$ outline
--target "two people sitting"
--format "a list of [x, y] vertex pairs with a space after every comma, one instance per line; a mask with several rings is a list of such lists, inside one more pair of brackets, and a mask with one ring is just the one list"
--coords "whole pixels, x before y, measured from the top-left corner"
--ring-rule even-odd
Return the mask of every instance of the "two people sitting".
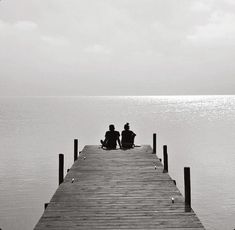
[[102, 148], [104, 147], [108, 149], [116, 149], [118, 142], [119, 147], [125, 149], [133, 148], [134, 146], [134, 139], [136, 135], [133, 131], [130, 130], [129, 122], [124, 125], [124, 130], [122, 131], [121, 138], [121, 142], [120, 139], [120, 133], [117, 131], [115, 131], [115, 127], [113, 124], [109, 125], [109, 131], [106, 132], [105, 136], [105, 140], [101, 140]]

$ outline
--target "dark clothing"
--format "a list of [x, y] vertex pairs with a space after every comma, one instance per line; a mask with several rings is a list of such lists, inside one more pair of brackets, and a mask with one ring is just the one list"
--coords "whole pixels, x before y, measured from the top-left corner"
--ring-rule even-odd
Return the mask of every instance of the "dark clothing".
[[111, 149], [115, 149], [117, 145], [117, 142], [119, 138], [120, 134], [118, 131], [107, 131], [105, 135], [105, 137], [104, 146]]
[[121, 141], [123, 149], [124, 148], [130, 148], [134, 147], [134, 139], [136, 135], [135, 133], [130, 130], [123, 130], [122, 133], [122, 137]]

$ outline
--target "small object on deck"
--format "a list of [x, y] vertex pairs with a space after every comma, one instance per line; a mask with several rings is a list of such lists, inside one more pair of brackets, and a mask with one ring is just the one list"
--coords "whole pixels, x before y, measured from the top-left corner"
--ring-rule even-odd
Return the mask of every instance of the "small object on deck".
[[159, 161], [162, 162], [162, 160], [163, 159], [159, 158]]
[[173, 204], [174, 202], [174, 197], [171, 198], [172, 202]]
[[87, 157], [83, 157], [84, 161], [86, 158]]
[[70, 170], [71, 169], [67, 169], [67, 174]]
[[73, 183], [75, 179], [73, 177], [71, 183]]
[[155, 169], [156, 171], [157, 167], [155, 164]]
[[173, 180], [173, 182], [176, 186], [176, 180]]

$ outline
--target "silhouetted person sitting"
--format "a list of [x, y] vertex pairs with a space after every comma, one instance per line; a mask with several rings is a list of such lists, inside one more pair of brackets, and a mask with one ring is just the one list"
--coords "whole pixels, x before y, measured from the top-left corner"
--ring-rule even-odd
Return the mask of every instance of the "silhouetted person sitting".
[[101, 140], [102, 148], [104, 147], [108, 149], [116, 149], [117, 143], [117, 141], [120, 147], [121, 147], [120, 139], [119, 136], [120, 138], [120, 133], [117, 131], [115, 131], [115, 128], [113, 124], [112, 124], [110, 125], [109, 126], [109, 131], [106, 132], [105, 137], [105, 141]]
[[134, 147], [134, 139], [136, 135], [133, 131], [130, 130], [129, 123], [126, 123], [124, 126], [124, 130], [122, 132], [122, 138], [121, 140], [122, 148], [127, 148], [125, 149], [132, 148]]

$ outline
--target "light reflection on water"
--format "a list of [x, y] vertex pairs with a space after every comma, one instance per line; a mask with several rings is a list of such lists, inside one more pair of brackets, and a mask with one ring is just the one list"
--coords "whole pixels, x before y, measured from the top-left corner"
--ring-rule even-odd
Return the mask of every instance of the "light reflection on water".
[[98, 144], [109, 124], [114, 122], [116, 129], [121, 130], [126, 122], [130, 122], [132, 128], [137, 134], [136, 140], [137, 144], [152, 144], [152, 132], [158, 132], [158, 155], [162, 158], [162, 145], [167, 144], [169, 155], [169, 172], [172, 178], [176, 180], [179, 188], [183, 194], [183, 167], [191, 166], [192, 194], [192, 204], [193, 208], [207, 229], [233, 229], [235, 225], [234, 221], [235, 211], [234, 185], [235, 165], [235, 96], [166, 96], [154, 97], [78, 97], [18, 98], [0, 98], [0, 142], [1, 146], [0, 155], [0, 228], [5, 230], [32, 229], [43, 212], [43, 204], [49, 201], [57, 187], [58, 181], [57, 175], [58, 153], [65, 153], [65, 170], [71, 166], [73, 158], [73, 138], [79, 138], [80, 148], [86, 144]]

